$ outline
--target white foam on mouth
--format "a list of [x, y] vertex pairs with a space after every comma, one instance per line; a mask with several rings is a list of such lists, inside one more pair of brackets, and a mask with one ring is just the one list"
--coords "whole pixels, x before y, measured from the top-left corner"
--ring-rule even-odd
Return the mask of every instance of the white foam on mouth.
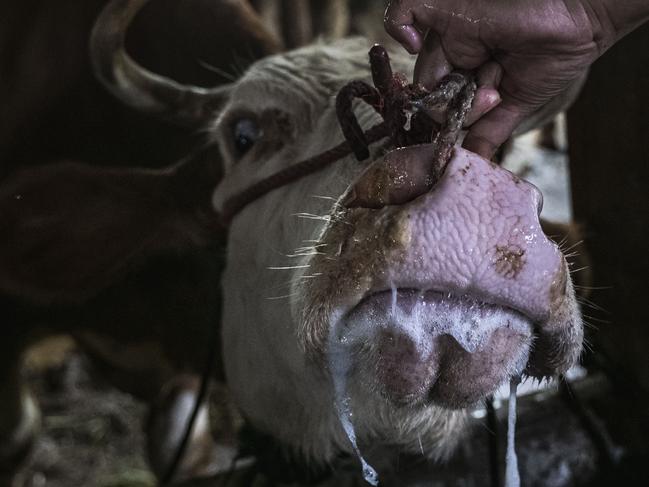
[[516, 420], [517, 396], [516, 394], [518, 385], [520, 382], [520, 377], [513, 377], [510, 382], [510, 392], [508, 408], [507, 450], [506, 455], [505, 487], [520, 487], [520, 480], [517, 455], [515, 449], [515, 434]]
[[339, 335], [338, 324], [331, 327], [328, 354], [330, 372], [334, 389], [334, 402], [339, 421], [349, 440], [356, 455], [361, 463], [363, 476], [367, 483], [373, 486], [378, 486], [379, 482], [378, 473], [364, 458], [358, 446], [355, 429], [353, 423], [353, 413], [351, 407], [351, 399], [349, 395], [347, 386], [351, 365], [351, 348], [353, 344], [344, 336]]
[[434, 343], [430, 337], [449, 334], [467, 352], [474, 353], [484, 349], [495, 330], [505, 327], [515, 330], [524, 335], [531, 335], [532, 325], [526, 317], [514, 310], [497, 305], [483, 303], [470, 297], [461, 297], [430, 291], [425, 292], [409, 290], [405, 291], [392, 290], [371, 296], [357, 306], [347, 317], [344, 333], [349, 340], [369, 337], [382, 329], [395, 329], [408, 336], [422, 354], [430, 353]]
[[[364, 458], [358, 446], [348, 387], [348, 380], [352, 365], [352, 351], [355, 344], [376, 334], [379, 330], [388, 328], [397, 329], [409, 336], [420, 351], [427, 354], [434, 345], [430, 337], [445, 334], [452, 336], [463, 349], [471, 354], [485, 347], [494, 331], [505, 326], [525, 334], [531, 334], [532, 326], [529, 320], [518, 312], [501, 306], [483, 303], [469, 297], [461, 297], [430, 291], [399, 291], [393, 285], [390, 291], [372, 296], [361, 303], [344, 318], [339, 316], [332, 320], [330, 331], [328, 353], [329, 366], [333, 384], [335, 408], [342, 427], [362, 465], [363, 477], [371, 485], [376, 486], [379, 482], [378, 473]], [[517, 463], [514, 447], [514, 436], [516, 405], [515, 397], [517, 382], [513, 387], [513, 405], [510, 398], [510, 426], [508, 435], [507, 472], [507, 487], [520, 487]]]

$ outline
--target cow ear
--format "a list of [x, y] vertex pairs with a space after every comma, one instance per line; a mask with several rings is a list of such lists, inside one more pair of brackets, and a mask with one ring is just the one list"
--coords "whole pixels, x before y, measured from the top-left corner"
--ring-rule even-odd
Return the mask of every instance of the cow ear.
[[209, 192], [188, 202], [176, 189], [183, 185], [175, 183], [180, 178], [183, 182], [192, 175], [205, 176], [186, 164], [178, 168], [150, 170], [99, 168], [76, 163], [59, 163], [22, 170], [4, 182], [0, 190], [0, 293], [40, 304], [75, 304], [93, 296], [154, 256], [169, 252], [180, 252], [210, 243], [218, 239], [218, 228], [209, 204]]

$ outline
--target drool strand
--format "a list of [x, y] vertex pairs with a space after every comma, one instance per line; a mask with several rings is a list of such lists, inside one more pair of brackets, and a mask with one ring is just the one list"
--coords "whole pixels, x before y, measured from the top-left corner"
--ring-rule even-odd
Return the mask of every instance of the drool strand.
[[517, 407], [517, 388], [520, 383], [520, 377], [512, 377], [510, 384], [510, 392], [508, 408], [507, 448], [506, 455], [505, 487], [520, 487], [520, 479], [517, 456], [515, 448], [515, 434]]
[[341, 425], [355, 453], [361, 464], [363, 477], [367, 483], [373, 486], [379, 486], [379, 477], [377, 472], [364, 458], [358, 445], [356, 433], [353, 422], [353, 414], [351, 406], [351, 398], [348, 392], [347, 382], [351, 367], [351, 355], [349, 337], [340, 337], [338, 327], [334, 326], [330, 332], [329, 347], [329, 366], [333, 384], [334, 394], [334, 405]]

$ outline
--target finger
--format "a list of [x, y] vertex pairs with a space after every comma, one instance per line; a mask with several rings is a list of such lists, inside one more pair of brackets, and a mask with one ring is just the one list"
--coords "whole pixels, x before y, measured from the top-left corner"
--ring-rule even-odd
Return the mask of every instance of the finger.
[[467, 115], [464, 125], [465, 127], [469, 127], [490, 111], [499, 105], [502, 101], [499, 92], [494, 88], [486, 87], [482, 87], [477, 89], [471, 109]]
[[470, 126], [487, 113], [501, 103], [501, 97], [498, 90], [502, 76], [502, 67], [497, 62], [491, 61], [486, 63], [478, 69], [476, 76], [476, 80], [478, 88], [470, 111], [465, 122], [465, 126]]
[[501, 103], [485, 115], [474, 124], [469, 131], [463, 143], [464, 148], [478, 154], [487, 159], [491, 159], [499, 147], [510, 138], [514, 130], [523, 120], [527, 116], [529, 112], [521, 109], [518, 105], [504, 98]]
[[416, 54], [421, 50], [423, 42], [422, 35], [415, 26], [415, 19], [409, 2], [402, 0], [391, 0], [389, 3], [384, 15], [384, 26], [389, 35], [402, 45], [412, 54]]
[[441, 80], [451, 72], [453, 67], [447, 59], [443, 49], [438, 35], [433, 31], [429, 31], [426, 37], [424, 44], [415, 64], [414, 73], [414, 82], [420, 84], [428, 90], [433, 90]]
[[478, 70], [476, 74], [476, 80], [479, 87], [489, 87], [498, 88], [501, 82], [503, 75], [503, 70], [501, 65], [495, 61], [490, 61], [483, 64]]

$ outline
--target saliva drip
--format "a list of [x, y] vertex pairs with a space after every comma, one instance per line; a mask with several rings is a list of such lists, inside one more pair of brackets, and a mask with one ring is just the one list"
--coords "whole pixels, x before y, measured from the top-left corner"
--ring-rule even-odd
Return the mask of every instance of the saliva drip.
[[343, 396], [342, 401], [338, 396], [336, 399], [336, 407], [341, 424], [362, 466], [362, 473], [364, 478], [367, 483], [373, 486], [378, 486], [379, 482], [378, 478], [378, 474], [374, 468], [365, 460], [361, 453], [357, 443], [355, 431], [352, 421], [352, 414], [350, 406], [350, 398], [346, 396]]
[[506, 455], [505, 487], [520, 487], [520, 479], [518, 465], [518, 461], [515, 448], [515, 432], [516, 422], [517, 398], [516, 394], [518, 385], [520, 382], [520, 377], [512, 377], [510, 384], [510, 392], [508, 408], [507, 450]]
[[361, 463], [363, 476], [366, 482], [373, 486], [379, 486], [379, 477], [376, 471], [363, 457], [358, 446], [356, 435], [352, 419], [353, 415], [351, 408], [351, 400], [347, 392], [347, 381], [350, 368], [350, 361], [349, 344], [339, 338], [336, 327], [331, 327], [333, 328], [329, 346], [329, 364], [334, 388], [335, 400], [335, 407], [342, 427], [351, 444], [356, 455]]

